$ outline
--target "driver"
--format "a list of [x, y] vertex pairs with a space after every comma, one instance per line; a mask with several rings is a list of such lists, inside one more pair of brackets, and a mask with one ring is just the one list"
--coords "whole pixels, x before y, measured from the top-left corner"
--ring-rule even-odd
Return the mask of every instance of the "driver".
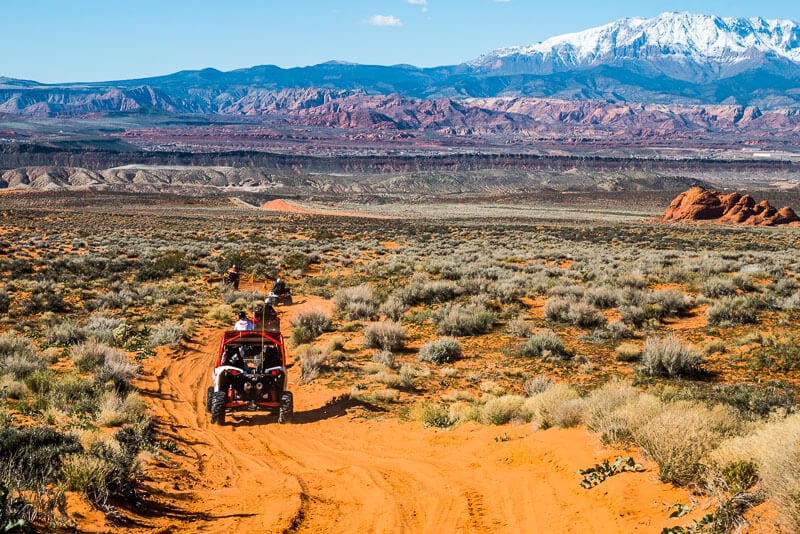
[[277, 295], [280, 295], [286, 292], [286, 285], [284, 281], [279, 276], [275, 281], [275, 282], [271, 291]]

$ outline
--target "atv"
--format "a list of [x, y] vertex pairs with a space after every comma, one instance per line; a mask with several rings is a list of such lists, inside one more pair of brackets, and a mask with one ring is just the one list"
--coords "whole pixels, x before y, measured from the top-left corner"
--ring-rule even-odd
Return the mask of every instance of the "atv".
[[242, 411], [267, 411], [278, 414], [278, 423], [290, 423], [293, 417], [293, 394], [286, 390], [287, 380], [287, 371], [284, 344], [278, 321], [275, 319], [258, 322], [260, 329], [245, 331], [227, 331], [223, 333], [212, 374], [213, 385], [207, 389], [206, 409], [210, 413], [211, 423], [224, 424], [227, 412]]
[[290, 288], [285, 288], [283, 291], [279, 292], [270, 291], [267, 297], [267, 301], [270, 305], [274, 306], [279, 305], [291, 305], [293, 301], [292, 300], [292, 294]]

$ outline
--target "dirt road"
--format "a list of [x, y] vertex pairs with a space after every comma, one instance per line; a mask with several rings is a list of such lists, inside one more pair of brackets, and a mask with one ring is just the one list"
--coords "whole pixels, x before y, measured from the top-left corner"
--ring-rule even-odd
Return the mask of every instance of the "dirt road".
[[[689, 503], [687, 492], [658, 483], [651, 464], [646, 472], [621, 474], [588, 491], [580, 486], [578, 471], [621, 452], [603, 448], [596, 438], [582, 429], [533, 431], [529, 425], [483, 426], [468, 423], [449, 430], [426, 428], [419, 422], [402, 422], [375, 407], [337, 398], [340, 393], [313, 384], [298, 386], [299, 366], [290, 369], [290, 388], [295, 394], [295, 425], [278, 425], [274, 416], [246, 414], [229, 416], [226, 426], [211, 425], [204, 407], [205, 391], [210, 382], [211, 360], [219, 341], [219, 330], [200, 330], [185, 348], [147, 360], [141, 387], [150, 402], [160, 436], [174, 440], [182, 454], [151, 462], [147, 469], [150, 507], [129, 525], [133, 531], [184, 532], [583, 532], [660, 532], [662, 527], [690, 523], [689, 518], [669, 519], [670, 506], [677, 502]], [[320, 299], [299, 297], [296, 305], [280, 308], [285, 336], [292, 317], [300, 311], [331, 306]], [[697, 508], [690, 518], [708, 511]]]

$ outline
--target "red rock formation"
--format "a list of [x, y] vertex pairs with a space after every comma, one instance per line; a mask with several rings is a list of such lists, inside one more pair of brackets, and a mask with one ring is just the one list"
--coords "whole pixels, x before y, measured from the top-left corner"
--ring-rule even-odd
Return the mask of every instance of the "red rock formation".
[[662, 217], [663, 220], [711, 221], [756, 226], [768, 226], [789, 224], [793, 226], [800, 226], [800, 219], [790, 207], [784, 207], [778, 210], [772, 206], [765, 200], [758, 203], [749, 195], [741, 195], [737, 192], [726, 194], [707, 190], [697, 185], [680, 194], [672, 201]]

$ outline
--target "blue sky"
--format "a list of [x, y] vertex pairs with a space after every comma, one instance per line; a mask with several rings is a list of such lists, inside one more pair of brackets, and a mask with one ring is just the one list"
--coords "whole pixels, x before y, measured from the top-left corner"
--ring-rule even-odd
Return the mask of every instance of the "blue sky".
[[667, 11], [684, 11], [725, 16], [800, 19], [800, 2], [785, 0], [606, 1], [564, 0], [359, 0], [351, 1], [309, 0], [1, 0], [0, 5], [0, 76], [37, 80], [45, 83], [124, 79], [166, 74], [180, 70], [210, 67], [227, 70], [265, 64], [287, 67], [310, 65], [332, 60], [385, 65], [405, 63], [421, 66], [449, 65], [467, 61], [495, 48], [513, 45], [528, 45], [556, 35], [578, 31], [627, 17], [651, 17]]

